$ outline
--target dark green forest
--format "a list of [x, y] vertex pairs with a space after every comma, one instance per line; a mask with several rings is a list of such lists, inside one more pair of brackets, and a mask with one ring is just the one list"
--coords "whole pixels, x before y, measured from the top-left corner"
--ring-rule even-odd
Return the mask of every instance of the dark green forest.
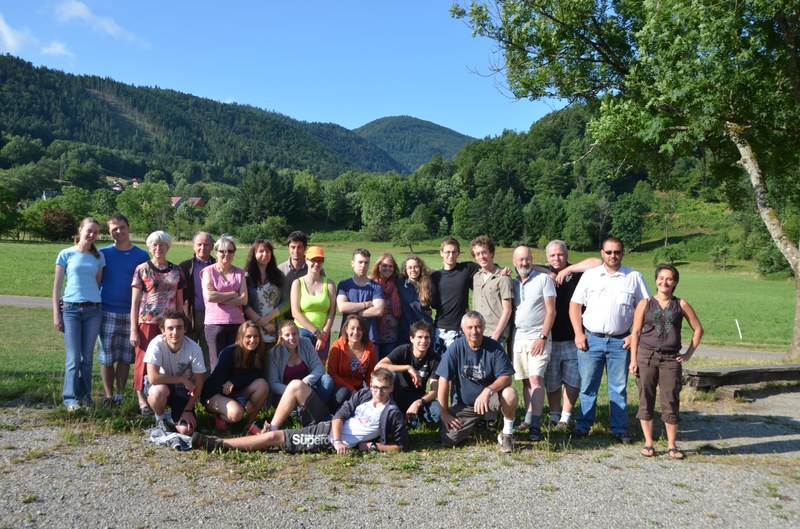
[[[612, 147], [597, 144], [587, 128], [596, 110], [578, 103], [543, 117], [523, 133], [510, 132], [476, 141], [433, 124], [405, 116], [377, 120], [353, 132], [333, 124], [302, 123], [285, 116], [242, 105], [224, 104], [164, 89], [135, 87], [96, 77], [67, 75], [8, 56], [0, 57], [0, 232], [13, 238], [60, 240], [70, 237], [78, 218], [91, 214], [101, 219], [118, 210], [127, 215], [139, 234], [162, 228], [184, 239], [197, 229], [235, 234], [243, 243], [264, 236], [280, 240], [293, 229], [345, 238], [389, 241], [412, 248], [416, 242], [452, 234], [465, 239], [487, 232], [501, 245], [524, 243], [539, 245], [558, 237], [577, 249], [593, 249], [606, 234], [615, 233], [632, 250], [644, 244], [661, 248], [659, 256], [672, 261], [720, 254], [723, 262], [734, 258], [757, 259], [764, 273], [787, 268], [756, 216], [743, 172], [731, 164], [730, 171], [739, 171], [741, 186], [721, 185], [711, 175], [710, 164], [725, 163], [702, 151], [674, 159], [642, 152], [638, 162], [621, 160]], [[708, 221], [680, 222], [681, 213], [693, 208], [721, 212]], [[170, 197], [203, 197], [207, 207], [172, 206]], [[737, 200], [741, 207], [725, 214], [725, 203]]]

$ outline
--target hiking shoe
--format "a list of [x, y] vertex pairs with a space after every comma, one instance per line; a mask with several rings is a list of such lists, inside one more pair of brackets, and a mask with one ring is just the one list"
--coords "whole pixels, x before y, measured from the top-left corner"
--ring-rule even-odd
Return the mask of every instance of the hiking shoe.
[[71, 403], [66, 405], [66, 409], [68, 413], [72, 413], [80, 410], [82, 406], [78, 403]]
[[509, 453], [513, 451], [513, 435], [500, 433], [497, 438], [500, 452], [505, 453]]
[[174, 433], [177, 431], [175, 426], [171, 419], [164, 417], [166, 418], [156, 420], [156, 428], [161, 430], [166, 433]]
[[193, 432], [191, 439], [191, 444], [193, 449], [204, 449], [209, 452], [219, 449], [220, 450], [224, 450], [223, 440], [219, 438], [202, 434], [198, 432]]
[[544, 437], [542, 433], [540, 428], [532, 428], [531, 427], [530, 432], [528, 437], [529, 441], [535, 441], [533, 442], [543, 441]]
[[588, 433], [587, 431], [579, 430], [576, 429], [571, 432], [571, 437], [575, 439], [584, 438], [588, 437]]
[[563, 421], [559, 421], [555, 426], [555, 430], [562, 433], [569, 433], [570, 429], [569, 425], [567, 422]]
[[522, 422], [516, 427], [514, 429], [515, 432], [520, 433], [528, 431], [531, 427], [531, 424], [526, 422]]
[[630, 445], [632, 442], [632, 438], [629, 434], [625, 433], [619, 433], [614, 436], [617, 442], [624, 445]]
[[156, 415], [155, 414], [151, 407], [147, 404], [140, 404], [140, 414], [144, 417], [153, 417]]

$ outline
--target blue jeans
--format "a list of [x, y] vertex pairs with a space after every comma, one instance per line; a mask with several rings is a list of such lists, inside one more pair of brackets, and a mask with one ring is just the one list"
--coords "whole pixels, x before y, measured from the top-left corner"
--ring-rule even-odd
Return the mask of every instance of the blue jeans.
[[622, 347], [623, 339], [619, 338], [602, 338], [586, 333], [587, 339], [588, 351], [578, 351], [578, 361], [581, 379], [580, 396], [580, 414], [576, 421], [575, 431], [588, 432], [595, 421], [596, 415], [597, 397], [603, 374], [604, 366], [607, 373], [611, 432], [615, 435], [628, 433], [628, 420], [626, 411], [627, 403], [627, 387], [630, 352]]
[[329, 374], [325, 373], [312, 387], [312, 388], [321, 401], [327, 405], [328, 405], [333, 395], [335, 386], [333, 378]]
[[68, 302], [64, 302], [62, 318], [64, 330], [64, 339], [66, 355], [64, 383], [62, 394], [64, 405], [79, 404], [81, 400], [91, 404], [91, 387], [94, 349], [102, 323], [102, 310], [100, 304], [85, 306]]

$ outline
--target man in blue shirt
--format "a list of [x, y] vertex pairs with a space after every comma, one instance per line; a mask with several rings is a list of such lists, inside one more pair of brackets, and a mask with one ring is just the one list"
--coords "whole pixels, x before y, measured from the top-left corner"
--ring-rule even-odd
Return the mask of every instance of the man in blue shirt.
[[[108, 406], [118, 404], [121, 400], [128, 378], [130, 365], [134, 360], [134, 349], [129, 340], [131, 323], [130, 314], [132, 292], [131, 285], [134, 272], [137, 266], [149, 259], [148, 253], [130, 242], [130, 229], [128, 220], [124, 215], [114, 214], [107, 220], [108, 230], [115, 243], [99, 250], [104, 255], [106, 264], [101, 284], [102, 322], [99, 337], [98, 360], [101, 365], [101, 376], [105, 394], [104, 405]], [[116, 394], [113, 387], [116, 381]]]
[[[468, 438], [479, 420], [488, 412], [501, 411], [504, 417], [503, 430], [498, 436], [500, 451], [507, 453], [513, 450], [514, 419], [519, 398], [515, 389], [511, 386], [514, 369], [505, 351], [498, 342], [484, 336], [485, 320], [478, 311], [468, 311], [462, 318], [461, 328], [464, 336], [455, 340], [448, 348], [437, 370], [439, 377], [438, 396], [441, 418], [440, 436], [444, 446], [455, 446]], [[453, 405], [448, 402], [452, 391]]]

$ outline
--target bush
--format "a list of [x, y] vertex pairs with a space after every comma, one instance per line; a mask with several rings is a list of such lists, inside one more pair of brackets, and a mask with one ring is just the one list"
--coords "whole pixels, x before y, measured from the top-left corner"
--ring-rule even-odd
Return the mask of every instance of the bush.
[[56, 207], [46, 209], [41, 213], [42, 231], [42, 236], [49, 241], [62, 241], [70, 239], [76, 233], [77, 221], [74, 215], [68, 210]]
[[716, 246], [711, 252], [710, 256], [714, 267], [723, 270], [728, 268], [729, 264], [730, 252], [730, 248], [727, 246]]
[[653, 257], [653, 262], [654, 266], [662, 262], [667, 262], [674, 265], [678, 261], [682, 261], [686, 259], [686, 249], [682, 242], [655, 251]]
[[257, 224], [247, 224], [236, 229], [236, 237], [240, 243], [250, 245], [254, 241], [258, 239], [269, 239], [273, 241], [280, 241], [284, 240], [291, 230], [284, 217], [272, 216]]

